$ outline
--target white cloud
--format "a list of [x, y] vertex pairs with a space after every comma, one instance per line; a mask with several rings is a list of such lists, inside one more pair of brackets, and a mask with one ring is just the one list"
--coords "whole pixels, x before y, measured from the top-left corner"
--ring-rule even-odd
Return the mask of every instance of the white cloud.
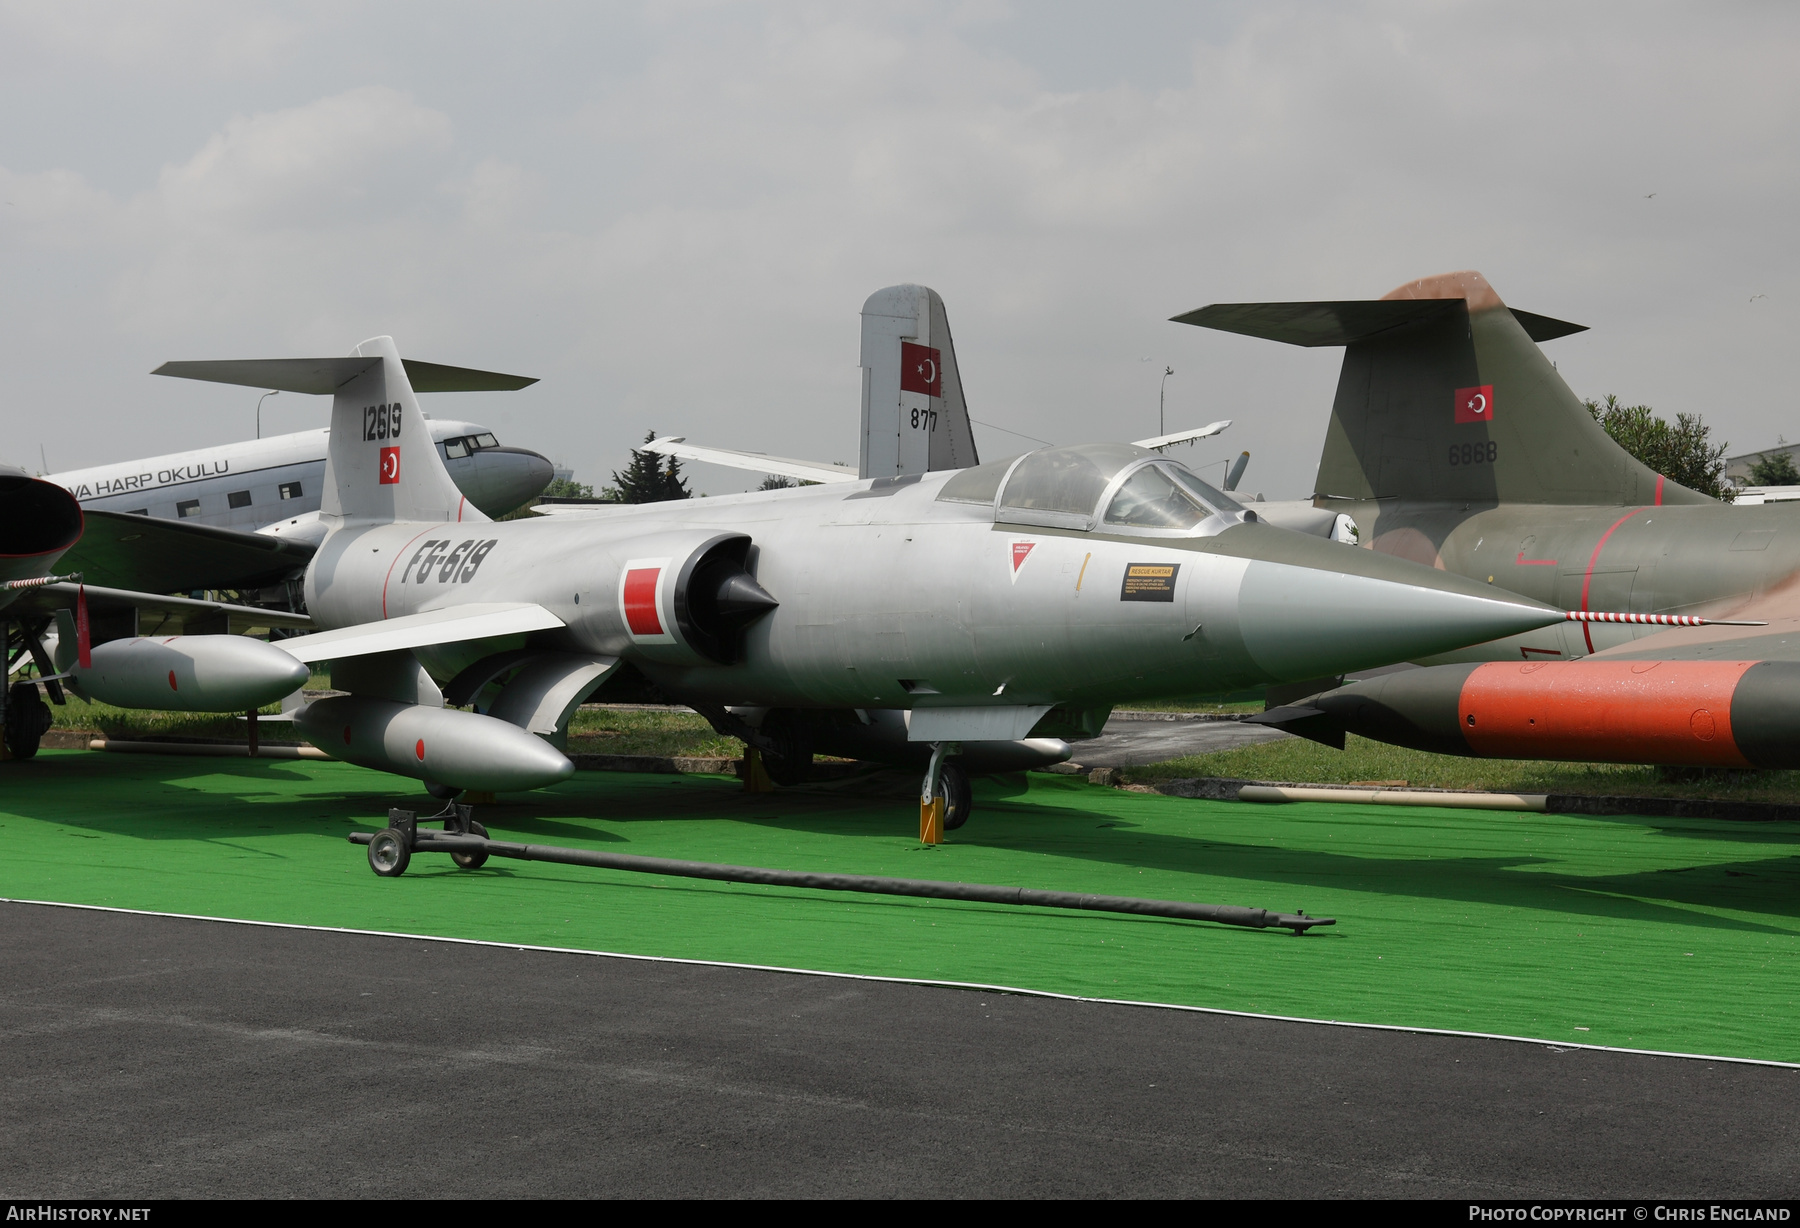
[[237, 77], [270, 69], [303, 38], [303, 24], [284, 15], [225, 0], [167, 0], [154, 4], [104, 3], [91, 0], [60, 0], [52, 5], [28, 0], [5, 0], [0, 3], [0, 28], [28, 60], [74, 58], [107, 71], [149, 70], [157, 73], [171, 69]]
[[[328, 62], [353, 34], [358, 55], [326, 90], [295, 67], [287, 106], [228, 105], [131, 190], [102, 192], [68, 165], [0, 173], [8, 201], [0, 244], [34, 306], [8, 316], [7, 355], [83, 330], [103, 363], [120, 350], [117, 403], [173, 405], [134, 373], [167, 357], [343, 348], [376, 331], [436, 360], [513, 366], [546, 379], [528, 394], [457, 403], [599, 478], [648, 426], [797, 456], [854, 454], [856, 307], [877, 286], [920, 279], [946, 294], [976, 415], [1049, 438], [1136, 437], [1154, 425], [1159, 367], [1172, 362], [1171, 425], [1233, 415], [1239, 423], [1211, 452], [1255, 451], [1251, 488], [1305, 493], [1335, 378], [1336, 357], [1166, 325], [1166, 316], [1213, 300], [1374, 296], [1417, 275], [1477, 266], [1517, 305], [1597, 326], [1552, 350], [1581, 393], [1613, 390], [1670, 409], [1701, 410], [1746, 447], [1791, 427], [1777, 355], [1800, 318], [1793, 225], [1800, 20], [1779, 9], [1379, 4], [1258, 6], [1184, 42], [1175, 71], [1067, 84], [1007, 30], [1042, 11], [938, 6], [609, 10], [572, 25], [537, 9], [430, 31], [308, 16], [277, 40], [288, 63]], [[1132, 41], [1154, 36], [1123, 13], [1093, 58], [1130, 65]], [[236, 403], [183, 389], [186, 403], [219, 406], [177, 428], [217, 439]], [[64, 43], [82, 73], [105, 74], [116, 53]], [[128, 455], [147, 429], [127, 417], [103, 443]]]
[[327, 231], [349, 223], [371, 224], [415, 211], [420, 203], [421, 170], [435, 180], [433, 160], [450, 148], [451, 124], [447, 115], [421, 106], [405, 93], [383, 86], [367, 86], [286, 110], [233, 118], [183, 165], [165, 167], [144, 206], [162, 211], [175, 229], [223, 226], [254, 232], [291, 228]]

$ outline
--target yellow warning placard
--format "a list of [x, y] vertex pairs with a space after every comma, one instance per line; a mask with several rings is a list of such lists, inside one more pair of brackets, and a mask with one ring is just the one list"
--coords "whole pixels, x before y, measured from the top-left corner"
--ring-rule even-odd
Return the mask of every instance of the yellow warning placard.
[[1126, 568], [1121, 591], [1121, 601], [1174, 602], [1175, 588], [1180, 564], [1156, 563], [1131, 563]]

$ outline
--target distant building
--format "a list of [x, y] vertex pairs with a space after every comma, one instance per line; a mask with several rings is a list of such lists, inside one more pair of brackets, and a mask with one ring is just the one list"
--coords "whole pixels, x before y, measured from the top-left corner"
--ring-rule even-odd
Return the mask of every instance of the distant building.
[[1749, 473], [1751, 468], [1763, 459], [1785, 453], [1800, 469], [1800, 444], [1784, 444], [1767, 450], [1743, 454], [1739, 456], [1727, 458], [1723, 479], [1741, 487], [1749, 485]]

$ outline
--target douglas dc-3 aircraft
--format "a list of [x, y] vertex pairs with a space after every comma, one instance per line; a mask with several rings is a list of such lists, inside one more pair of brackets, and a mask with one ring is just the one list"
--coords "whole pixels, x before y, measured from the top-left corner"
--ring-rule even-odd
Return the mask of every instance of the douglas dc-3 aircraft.
[[[1316, 503], [1350, 513], [1373, 551], [1418, 562], [1567, 609], [1631, 611], [1633, 622], [1592, 620], [1544, 628], [1424, 660], [1430, 667], [1358, 682], [1264, 714], [1264, 722], [1341, 747], [1346, 732], [1444, 753], [1490, 757], [1766, 768], [1800, 768], [1800, 503], [1729, 506], [1669, 481], [1621, 449], [1593, 419], [1535, 344], [1581, 330], [1579, 326], [1509, 309], [1479, 272], [1458, 272], [1412, 282], [1375, 301], [1217, 304], [1177, 317], [1177, 321], [1302, 345], [1347, 347], [1318, 474]], [[1696, 616], [1742, 625], [1673, 630]]]
[[[36, 479], [16, 470], [0, 469], [0, 584], [17, 585], [0, 591], [0, 651], [9, 677], [35, 658], [52, 701], [63, 702], [50, 660], [60, 637], [45, 631], [53, 615], [85, 598], [94, 642], [132, 638], [153, 627], [161, 634], [240, 631], [249, 627], [311, 628], [310, 619], [293, 611], [299, 587], [289, 581], [302, 572], [326, 529], [319, 519], [328, 431], [321, 429], [175, 455], [118, 463]], [[466, 421], [428, 420], [431, 439], [463, 497], [487, 515], [506, 512], [535, 496], [553, 476], [549, 460], [525, 449], [501, 447], [488, 429]], [[8, 754], [30, 758], [52, 719], [33, 683], [21, 683], [0, 694], [0, 722]], [[410, 361], [407, 372], [424, 392], [517, 390], [536, 382], [532, 379]], [[171, 592], [241, 590], [262, 604], [255, 607]], [[86, 584], [45, 581], [53, 564]], [[176, 696], [148, 706], [183, 708], [193, 696]], [[214, 653], [253, 651], [217, 646]]]
[[[243, 639], [269, 664], [232, 662], [233, 708], [255, 689], [291, 688], [291, 662], [329, 662], [338, 695], [310, 703], [295, 719], [304, 735], [333, 756], [424, 781], [432, 794], [527, 789], [563, 779], [574, 769], [560, 750], [572, 710], [585, 699], [655, 689], [759, 749], [777, 780], [801, 780], [815, 750], [927, 766], [921, 807], [955, 827], [969, 814], [967, 775], [1051, 763], [1069, 754], [1066, 740], [1095, 735], [1115, 702], [1305, 678], [1483, 641], [1563, 620], [1563, 612], [1416, 564], [1270, 526], [1163, 455], [1127, 443], [1058, 447], [949, 472], [607, 509], [593, 514], [491, 524], [465, 504], [425, 436], [426, 424], [392, 340], [367, 340], [349, 358], [181, 364], [179, 375], [279, 388], [290, 369], [335, 390], [323, 514], [330, 530], [306, 572], [306, 604], [325, 632], [264, 644]], [[92, 666], [66, 663], [77, 686], [112, 668], [110, 686], [160, 678], [165, 667], [205, 674], [208, 636], [115, 643], [92, 649]], [[370, 864], [385, 875], [405, 869], [405, 843], [375, 839]]]
[[[320, 429], [48, 475], [45, 479], [69, 489], [86, 511], [144, 515], [245, 532], [261, 532], [315, 544], [326, 534], [319, 517], [329, 430]], [[486, 516], [498, 516], [519, 507], [542, 492], [553, 476], [551, 461], [534, 451], [500, 445], [490, 429], [468, 422], [428, 418], [429, 435], [459, 491]]]

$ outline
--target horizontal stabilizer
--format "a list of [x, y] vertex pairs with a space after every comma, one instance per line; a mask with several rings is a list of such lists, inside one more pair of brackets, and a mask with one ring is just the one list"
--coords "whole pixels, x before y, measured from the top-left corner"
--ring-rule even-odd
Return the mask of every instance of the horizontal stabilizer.
[[1201, 428], [1163, 435], [1134, 442], [1134, 446], [1151, 449], [1158, 449], [1176, 444], [1213, 436], [1221, 433], [1232, 424], [1232, 420], [1220, 420]]
[[[1171, 318], [1177, 322], [1307, 347], [1344, 346], [1445, 317], [1464, 305], [1461, 299], [1434, 298], [1306, 302], [1214, 304]], [[1539, 343], [1587, 330], [1584, 326], [1509, 308], [1531, 339]]]
[[62, 558], [57, 567], [64, 573], [82, 572], [89, 584], [148, 592], [190, 591], [196, 589], [247, 589], [275, 583], [306, 567], [316, 548], [303, 541], [149, 516], [86, 509], [83, 536]]
[[464, 605], [277, 641], [277, 646], [304, 662], [316, 662], [560, 628], [566, 624], [552, 612], [534, 603], [491, 603]]
[[[344, 357], [253, 360], [175, 361], [162, 363], [152, 374], [314, 395], [328, 395], [380, 362], [380, 356], [350, 356]], [[537, 382], [536, 377], [522, 377], [407, 359], [402, 361], [414, 392], [495, 391], [516, 391]]]
[[819, 483], [842, 483], [859, 481], [858, 474], [845, 466], [686, 444], [685, 437], [663, 437], [644, 444], [639, 450], [690, 460], [793, 478], [803, 481]]

